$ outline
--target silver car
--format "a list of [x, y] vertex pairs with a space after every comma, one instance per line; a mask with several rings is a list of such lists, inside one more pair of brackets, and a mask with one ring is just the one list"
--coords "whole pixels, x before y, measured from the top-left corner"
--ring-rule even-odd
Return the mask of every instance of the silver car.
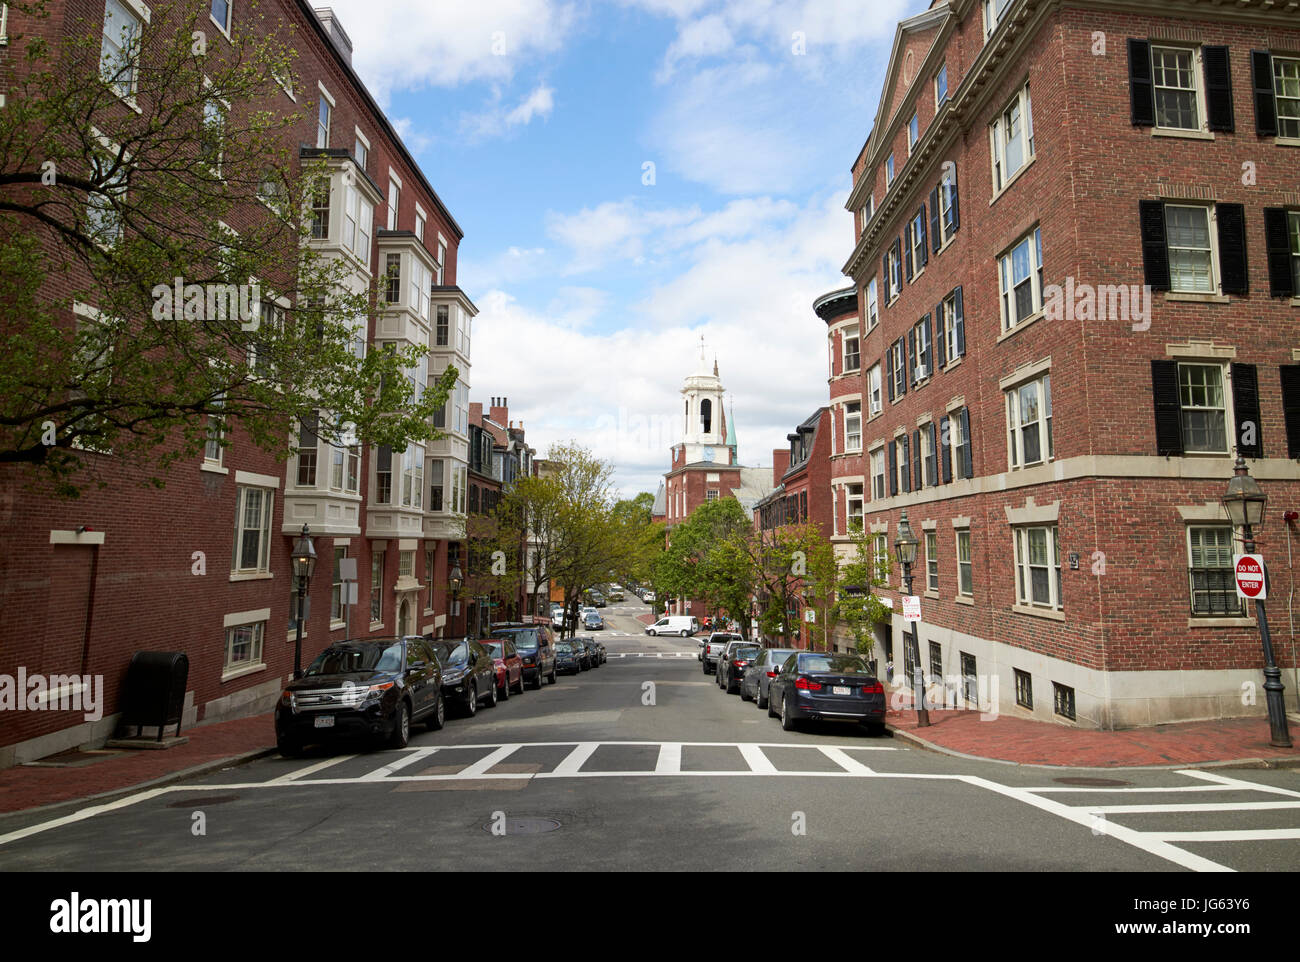
[[770, 696], [769, 687], [772, 681], [779, 673], [783, 664], [797, 650], [780, 648], [771, 648], [762, 650], [748, 667], [740, 684], [740, 695], [742, 700], [753, 700], [760, 709], [767, 708]]

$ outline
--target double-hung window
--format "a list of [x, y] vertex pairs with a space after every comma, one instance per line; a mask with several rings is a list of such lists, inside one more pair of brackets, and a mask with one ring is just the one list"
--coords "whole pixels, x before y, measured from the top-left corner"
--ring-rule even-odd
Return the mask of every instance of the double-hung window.
[[1005, 12], [1014, 0], [983, 0], [983, 17], [984, 35], [986, 40], [995, 31]]
[[1005, 391], [1008, 431], [1008, 464], [1013, 469], [1048, 461], [1053, 455], [1051, 423], [1051, 405], [1050, 374]]
[[225, 627], [225, 654], [223, 669], [226, 674], [242, 668], [249, 668], [261, 664], [266, 621]]
[[395, 304], [400, 301], [401, 281], [401, 265], [402, 255], [395, 253], [386, 253], [385, 284], [385, 301], [390, 304]]
[[861, 402], [849, 402], [844, 406], [845, 416], [845, 451], [849, 453], [856, 453], [861, 451], [862, 445], [862, 425]]
[[231, 25], [231, 0], [211, 0], [210, 17], [223, 33], [229, 36]]
[[1205, 364], [1179, 363], [1178, 368], [1180, 409], [1184, 452], [1229, 454], [1224, 369], [1221, 364]]
[[936, 111], [948, 97], [948, 78], [946, 61], [936, 74], [934, 81]]
[[1275, 106], [1278, 136], [1291, 139], [1300, 139], [1300, 58], [1292, 58], [1273, 56], [1272, 61], [1274, 80]]
[[875, 500], [884, 499], [887, 495], [886, 484], [885, 453], [883, 448], [878, 448], [871, 452], [872, 496]]
[[434, 284], [440, 286], [444, 284], [444, 270], [446, 262], [447, 250], [445, 243], [439, 242], [437, 249], [437, 255], [435, 263], [434, 278]]
[[1014, 528], [1016, 569], [1016, 598], [1020, 605], [1058, 610], [1062, 609], [1061, 588], [1061, 569], [1057, 525], [1044, 526], [1026, 526]]
[[847, 518], [849, 530], [862, 527], [864, 504], [864, 492], [862, 484], [849, 484], [847, 488]]
[[343, 623], [345, 611], [341, 563], [347, 556], [348, 549], [346, 545], [333, 548], [333, 561], [331, 591], [331, 623]]
[[317, 149], [327, 149], [330, 145], [330, 141], [333, 105], [333, 99], [323, 86], [319, 87], [320, 99], [318, 111]]
[[925, 534], [927, 577], [927, 590], [937, 592], [939, 588], [939, 561], [937, 545], [937, 532], [928, 530]]
[[906, 351], [904, 338], [899, 338], [890, 348], [893, 354], [891, 365], [894, 381], [894, 391], [893, 396], [896, 400], [901, 401], [906, 391], [907, 375], [905, 368]]
[[887, 533], [876, 533], [874, 537], [874, 562], [878, 573], [882, 579], [884, 584], [888, 585], [890, 574], [892, 570], [892, 557], [890, 553]]
[[866, 307], [865, 314], [866, 328], [868, 332], [876, 326], [879, 320], [877, 278], [872, 277], [866, 285]]
[[1207, 205], [1190, 205], [1164, 204], [1171, 290], [1177, 292], [1214, 293], [1217, 289], [1213, 236], [1211, 229], [1211, 208]]
[[374, 208], [372, 203], [353, 185], [348, 185], [345, 190], [344, 227], [343, 246], [352, 252], [364, 264], [368, 265]]
[[1243, 601], [1236, 593], [1233, 563], [1233, 528], [1228, 525], [1187, 526], [1189, 561], [1188, 567], [1191, 614], [1195, 616], [1219, 616], [1240, 617], [1244, 614]]
[[126, 0], [106, 0], [101, 48], [101, 77], [120, 96], [129, 100], [134, 94], [136, 87], [138, 62], [143, 26], [148, 19], [147, 13], [142, 16], [143, 5]]
[[896, 246], [891, 246], [887, 254], [888, 274], [887, 282], [889, 287], [887, 301], [891, 301], [901, 293], [902, 285], [902, 267], [900, 255]]
[[[223, 453], [224, 449], [221, 443], [224, 432], [224, 419], [217, 414], [209, 415], [208, 421], [204, 452], [204, 462], [210, 465], [221, 466], [223, 459]], [[215, 407], [221, 407], [224, 402], [224, 393], [213, 401]]]
[[971, 546], [971, 533], [969, 529], [957, 529], [956, 534], [958, 576], [958, 596], [973, 597], [972, 557]]
[[918, 113], [914, 111], [908, 125], [908, 154], [910, 156], [919, 138], [919, 120]]
[[368, 156], [370, 148], [369, 141], [362, 133], [359, 128], [355, 128], [354, 153], [354, 159], [358, 167], [365, 172], [368, 168]]
[[1150, 51], [1152, 67], [1156, 127], [1160, 128], [1202, 131], [1202, 118], [1205, 114], [1202, 103], [1203, 93], [1197, 79], [1201, 72], [1199, 51], [1194, 48], [1151, 45]]
[[417, 316], [427, 324], [430, 320], [431, 278], [431, 273], [417, 257], [411, 256], [410, 286], [409, 295], [410, 300], [409, 307]]
[[928, 317], [913, 326], [913, 337], [915, 348], [912, 359], [914, 365], [912, 383], [915, 384], [931, 375], [934, 370], [934, 364], [931, 340], [931, 328]]
[[436, 309], [435, 342], [435, 346], [442, 347], [449, 347], [449, 332], [450, 322], [449, 315], [450, 309], [448, 305], [438, 305]]
[[957, 304], [958, 289], [954, 289], [938, 306], [935, 324], [937, 330], [941, 330], [943, 339], [940, 361], [943, 365], [950, 365], [964, 354], [964, 323], [959, 323]]
[[843, 342], [843, 365], [842, 369], [844, 373], [853, 373], [860, 370], [860, 339], [856, 329], [845, 330]]
[[388, 196], [387, 229], [391, 231], [397, 230], [398, 218], [400, 207], [401, 183], [390, 173]]
[[237, 489], [237, 495], [232, 573], [269, 573], [269, 554], [272, 512], [274, 497], [273, 489], [240, 485]]
[[1035, 155], [1032, 109], [1029, 84], [1026, 83], [990, 126], [990, 141], [994, 193], [1001, 191], [1010, 181]]
[[378, 623], [383, 621], [383, 603], [385, 550], [372, 550], [371, 579], [371, 623]]
[[423, 474], [424, 454], [422, 446], [412, 444], [408, 446], [402, 456], [402, 506], [422, 509]]
[[314, 412], [300, 421], [298, 442], [296, 483], [298, 487], [316, 487], [317, 481], [318, 452], [319, 440], [318, 434], [319, 418], [318, 412]]
[[1000, 301], [1003, 331], [1008, 331], [1043, 308], [1043, 280], [1041, 238], [1041, 229], [1035, 228], [1032, 233], [1022, 238], [1009, 250], [999, 258]]
[[886, 192], [891, 187], [895, 174], [895, 166], [893, 152], [886, 158], [885, 175], [885, 180]]
[[907, 236], [911, 249], [910, 249], [913, 278], [920, 274], [928, 259], [928, 253], [926, 249], [927, 238], [924, 209], [915, 215], [910, 224]]
[[869, 410], [869, 417], [880, 413], [883, 409], [881, 374], [881, 368], [878, 362], [869, 370], [867, 378], [867, 386]]
[[860, 211], [861, 216], [860, 229], [864, 231], [869, 223], [874, 213], [874, 194], [869, 194], [867, 199]]
[[312, 217], [311, 238], [317, 240], [328, 240], [330, 228], [331, 187], [328, 178], [322, 178], [311, 194], [311, 213]]
[[430, 462], [430, 485], [431, 497], [429, 510], [436, 512], [444, 511], [444, 462], [440, 459], [436, 459]]

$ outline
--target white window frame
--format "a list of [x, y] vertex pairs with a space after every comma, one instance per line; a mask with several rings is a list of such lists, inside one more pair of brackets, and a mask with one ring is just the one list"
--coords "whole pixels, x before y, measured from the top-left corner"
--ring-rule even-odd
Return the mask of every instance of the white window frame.
[[[849, 328], [845, 328], [841, 335], [842, 361], [841, 372], [845, 374], [861, 372], [861, 338], [856, 326]], [[857, 350], [852, 352], [848, 351], [850, 340], [857, 345]], [[856, 362], [850, 367], [850, 357], [856, 358]]]
[[[863, 522], [865, 506], [865, 485], [857, 483], [852, 483], [845, 486], [846, 498], [846, 530], [853, 530], [855, 518], [860, 527]], [[859, 490], [854, 493], [855, 488]]]
[[[1152, 99], [1155, 115], [1154, 128], [1158, 130], [1168, 130], [1186, 132], [1208, 132], [1208, 116], [1203, 77], [1202, 51], [1199, 45], [1162, 42], [1150, 44], [1150, 51], [1152, 90]], [[1195, 125], [1190, 127], [1178, 126], [1170, 126], [1160, 123], [1161, 113], [1159, 102], [1159, 93], [1163, 90], [1173, 90], [1192, 93], [1196, 112]], [[1191, 88], [1165, 86], [1158, 83], [1156, 76], [1158, 53], [1173, 52], [1191, 55]]]
[[866, 383], [868, 404], [868, 417], [873, 417], [883, 411], [883, 396], [882, 373], [881, 365], [878, 361], [868, 370]]
[[[895, 480], [897, 492], [901, 495], [914, 490], [911, 484], [912, 474], [911, 451], [910, 438], [906, 433], [896, 437], [890, 442], [894, 447], [896, 476]], [[905, 475], [908, 483], [903, 483]], [[906, 441], [907, 449], [905, 450], [903, 446]]]
[[[1220, 292], [1221, 277], [1219, 267], [1219, 254], [1217, 244], [1217, 225], [1216, 208], [1214, 204], [1169, 202], [1164, 204], [1163, 211], [1166, 234], [1166, 254], [1170, 267], [1170, 293], [1216, 294]], [[1208, 248], [1181, 247], [1175, 248], [1171, 242], [1169, 226], [1169, 213], [1171, 209], [1200, 211], [1204, 213]], [[1199, 251], [1204, 250], [1208, 258], [1209, 274], [1209, 286], [1204, 288], [1177, 286], [1178, 282], [1174, 268], [1174, 250], [1185, 251]]]
[[867, 283], [865, 287], [866, 302], [865, 309], [866, 332], [870, 332], [879, 322], [879, 309], [877, 277], [873, 276]]
[[[1041, 257], [1041, 228], [1037, 226], [1019, 238], [997, 258], [1000, 309], [1002, 329], [1006, 333], [1043, 311], [1043, 283]], [[1028, 280], [1031, 286], [1031, 303], [1029, 312], [1012, 323], [1010, 317], [1010, 306], [1014, 304], [1016, 285], [1014, 270], [1014, 252], [1024, 244], [1028, 244], [1029, 271]]]
[[[862, 405], [860, 400], [856, 401], [846, 401], [843, 406], [844, 440], [843, 450], [847, 453], [862, 453], [862, 430], [863, 426]], [[856, 431], [853, 427], [852, 423], [856, 418]], [[857, 408], [856, 412], [852, 411], [853, 407]]]
[[[1179, 361], [1177, 370], [1178, 380], [1180, 435], [1184, 453], [1192, 455], [1228, 455], [1232, 453], [1234, 440], [1235, 413], [1233, 409], [1231, 385], [1228, 366], [1225, 362], [1206, 360]], [[1208, 450], [1194, 449], [1188, 443], [1188, 432], [1185, 414], [1190, 411], [1221, 411], [1223, 416], [1223, 424], [1224, 448]], [[1207, 405], [1203, 406], [1184, 405], [1183, 382], [1183, 372], [1191, 368], [1216, 369], [1219, 373], [1219, 388], [1221, 396], [1221, 407]]]
[[[995, 197], [1009, 186], [1016, 178], [1036, 157], [1030, 85], [1027, 81], [1006, 104], [989, 126], [992, 189]], [[1007, 150], [1008, 144], [1017, 141], [1021, 144], [1021, 162], [1013, 169], [1008, 169]], [[1009, 139], [1006, 134], [1012, 124], [1012, 109], [1018, 109], [1020, 131], [1017, 136]]]
[[403, 186], [402, 182], [398, 175], [390, 168], [388, 173], [389, 179], [387, 197], [387, 229], [391, 231], [397, 230], [398, 216], [400, 211], [401, 197]]
[[399, 560], [398, 567], [398, 578], [400, 579], [405, 577], [414, 578], [415, 551], [412, 548], [407, 550], [399, 550], [398, 555]]
[[871, 219], [874, 215], [874, 193], [869, 193], [865, 203], [860, 210], [860, 230], [865, 231]]
[[385, 571], [386, 549], [372, 549], [371, 562], [370, 619], [372, 625], [383, 624], [383, 609], [386, 575]]
[[233, 20], [233, 10], [234, 0], [224, 0], [226, 7], [226, 21], [224, 24], [216, 19], [212, 8], [215, 4], [216, 0], [210, 0], [209, 5], [209, 19], [217, 26], [221, 33], [229, 39], [231, 35], [231, 24]]
[[428, 219], [427, 211], [417, 202], [415, 206], [416, 215], [415, 220], [414, 232], [419, 242], [423, 245], [425, 241], [425, 236]]
[[[947, 69], [947, 65], [945, 60], [936, 72], [933, 82], [934, 86], [935, 104], [936, 112], [949, 97], [949, 91]], [[939, 81], [941, 76], [943, 79], [943, 90], [941, 95]]]
[[336, 543], [332, 550], [331, 597], [331, 605], [330, 620], [331, 628], [345, 626], [344, 616], [346, 607], [343, 601], [343, 584], [341, 573], [340, 561], [347, 558], [349, 547], [345, 545], [340, 545]]
[[1201, 565], [1202, 568], [1216, 567], [1232, 572], [1232, 559], [1235, 549], [1236, 530], [1229, 524], [1187, 524], [1185, 539], [1187, 550], [1188, 585], [1189, 591], [1189, 617], [1196, 618], [1229, 617], [1245, 617], [1247, 613], [1244, 599], [1237, 597], [1237, 608], [1222, 612], [1196, 611], [1195, 606], [1195, 593], [1193, 589], [1191, 577], [1194, 561], [1191, 535], [1194, 530], [1199, 531], [1210, 530], [1229, 533], [1227, 554], [1228, 560], [1226, 565], [1213, 566]]
[[[1294, 97], [1286, 95], [1283, 83], [1289, 81], [1300, 81], [1300, 57], [1292, 57], [1272, 55], [1273, 81], [1278, 137], [1285, 140], [1300, 140], [1300, 89]], [[1294, 101], [1296, 114], [1282, 114], [1283, 101]], [[1296, 77], [1282, 77], [1279, 68], [1284, 64], [1294, 69]], [[1294, 125], [1293, 132], [1288, 133], [1283, 130], [1284, 121]]]
[[[955, 532], [955, 549], [957, 564], [957, 593], [959, 597], [973, 598], [973, 552], [970, 528], [957, 528]], [[963, 587], [963, 566], [966, 570], [969, 591]], [[963, 560], [963, 544], [965, 549], [965, 560]]]
[[[87, 199], [87, 230], [91, 231], [92, 221], [95, 226], [92, 236], [93, 242], [104, 251], [112, 250], [124, 237], [125, 225], [120, 212], [105, 201], [97, 199]], [[115, 157], [121, 161], [121, 169], [119, 175], [111, 181], [105, 183], [105, 187], [124, 198], [128, 189], [127, 184], [132, 158], [130, 154], [125, 154], [121, 146], [102, 135], [97, 128], [91, 126], [91, 133], [102, 149], [106, 161], [110, 161]], [[116, 225], [111, 238], [106, 237], [107, 243], [101, 243], [102, 226], [111, 219]]]
[[[104, 22], [101, 28], [100, 61], [100, 76], [106, 83], [110, 83], [111, 89], [136, 112], [140, 112], [140, 108], [136, 105], [134, 98], [138, 88], [139, 56], [144, 28], [149, 25], [151, 14], [149, 7], [138, 0], [105, 0]], [[105, 64], [104, 42], [112, 44], [115, 51], [122, 52], [126, 49], [119, 44], [120, 37], [110, 38], [108, 32], [108, 3], [114, 3], [136, 22], [138, 29], [134, 38], [136, 44], [128, 88], [124, 90], [116, 83], [104, 76]], [[7, 34], [7, 3], [5, 10]]]
[[[209, 415], [206, 430], [206, 436], [203, 455], [203, 464], [209, 467], [222, 468], [225, 448], [221, 443], [225, 433], [224, 418], [216, 415]], [[224, 402], [224, 393], [213, 400], [214, 406], [222, 406]], [[211, 453], [215, 448], [215, 454]]]
[[901, 257], [901, 250], [896, 256], [892, 243], [887, 252], [888, 276], [886, 280], [889, 289], [886, 304], [890, 304], [901, 295], [903, 283]]
[[[1004, 391], [1008, 446], [1008, 466], [1011, 471], [1051, 461], [1054, 456], [1051, 422], [1050, 372], [1044, 372], [1041, 376], [1013, 385]], [[1024, 433], [1032, 427], [1038, 431], [1040, 457], [1033, 461], [1025, 461], [1024, 446]], [[1025, 390], [1033, 390], [1039, 416], [1034, 421], [1023, 423], [1022, 395]]]
[[353, 158], [356, 165], [363, 171], [367, 171], [368, 165], [369, 155], [371, 151], [371, 145], [369, 140], [359, 127], [354, 127], [354, 154]]
[[986, 41], [996, 30], [1003, 16], [1014, 0], [983, 0], [982, 6], [984, 37]]
[[938, 192], [940, 207], [940, 214], [938, 219], [940, 236], [940, 250], [955, 236], [955, 231], [950, 228], [952, 209], [953, 171], [949, 170], [944, 173], [939, 185]]
[[919, 142], [919, 112], [915, 109], [908, 123], [908, 156], [911, 156], [917, 143]]
[[[318, 87], [322, 99], [318, 105], [317, 116], [317, 149], [329, 149], [330, 143], [333, 113], [337, 106], [335, 98], [319, 80]], [[327, 105], [328, 109], [322, 122], [322, 107]]]
[[885, 169], [885, 183], [886, 191], [889, 190], [895, 177], [895, 166], [894, 155], [891, 151], [886, 160]]
[[1288, 215], [1288, 236], [1290, 240], [1291, 267], [1293, 280], [1293, 291], [1300, 296], [1300, 210], [1289, 210]]
[[927, 591], [938, 592], [939, 588], [939, 570], [940, 560], [938, 556], [937, 539], [937, 531], [927, 530], [924, 534], [926, 549], [926, 567]]
[[[263, 665], [264, 642], [267, 622], [265, 620], [225, 626], [225, 643], [223, 657], [223, 675], [227, 675], [247, 669], [252, 669]], [[253, 636], [249, 641], [250, 658], [236, 661], [231, 658], [236, 636], [241, 632], [249, 628], [253, 629]]]
[[944, 297], [940, 304], [939, 310], [942, 316], [936, 318], [936, 329], [942, 329], [944, 334], [945, 366], [954, 363], [962, 356], [958, 349], [956, 334], [956, 296], [955, 291]]
[[436, 286], [444, 286], [445, 269], [447, 254], [447, 243], [443, 237], [439, 234], [437, 249], [437, 253], [435, 259], [435, 268], [434, 273]]
[[886, 452], [884, 446], [874, 448], [870, 452], [870, 462], [872, 493], [872, 500], [878, 500], [888, 497]]
[[[204, 99], [204, 110], [202, 122], [203, 127], [202, 136], [206, 137], [209, 124], [208, 109], [210, 105], [219, 105], [217, 112], [220, 121], [216, 124], [218, 128], [218, 141], [215, 165], [209, 163], [202, 155], [202, 141], [200, 141], [200, 160], [218, 179], [222, 179], [222, 169], [224, 154], [224, 135], [231, 106], [229, 101], [222, 98], [215, 98], [209, 97]], [[204, 90], [212, 86], [210, 79], [204, 76]]]
[[[1017, 525], [1012, 528], [1013, 535], [1015, 588], [1017, 604], [1024, 607], [1058, 611], [1063, 610], [1059, 537], [1058, 524]], [[1032, 572], [1034, 568], [1041, 568], [1045, 566], [1032, 564], [1029, 560], [1029, 546], [1031, 534], [1037, 531], [1045, 531], [1045, 547], [1047, 555], [1048, 587], [1048, 599], [1047, 603], [1035, 601], [1033, 597]]]
[[875, 533], [873, 537], [874, 547], [874, 564], [883, 572], [882, 577], [883, 584], [889, 585], [892, 571], [892, 557], [889, 550], [888, 537], [886, 533]]
[[[910, 382], [913, 387], [932, 375], [934, 371], [933, 345], [929, 339], [931, 335], [923, 321], [919, 321], [912, 326], [915, 332], [914, 341], [916, 347], [915, 356], [909, 359], [913, 362], [912, 375]], [[928, 364], [924, 363], [926, 357], [930, 358]]]
[[[232, 575], [270, 573], [270, 548], [271, 526], [274, 510], [275, 488], [246, 484], [237, 484], [235, 519], [235, 533], [232, 554]], [[262, 516], [259, 526], [259, 543], [257, 551], [257, 566], [252, 568], [242, 568], [238, 565], [242, 560], [243, 534], [254, 529], [244, 526], [248, 507], [247, 503], [249, 494], [254, 491], [260, 492], [264, 499], [261, 510]]]

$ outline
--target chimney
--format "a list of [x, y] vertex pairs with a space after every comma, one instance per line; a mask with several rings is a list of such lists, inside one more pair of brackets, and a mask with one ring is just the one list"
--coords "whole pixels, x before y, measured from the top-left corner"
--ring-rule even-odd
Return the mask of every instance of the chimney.
[[774, 463], [773, 472], [773, 486], [779, 486], [782, 482], [782, 478], [788, 469], [790, 460], [790, 453], [788, 449], [773, 449], [773, 456]]
[[353, 46], [332, 8], [326, 7], [322, 8], [315, 8], [315, 13], [321, 22], [334, 45], [345, 62], [350, 66], [352, 65]]
[[471, 402], [469, 406], [469, 422], [472, 424], [482, 424], [483, 408], [481, 402]]
[[509, 424], [508, 408], [507, 399], [503, 397], [497, 397], [492, 399], [492, 405], [488, 415], [491, 420], [498, 424]]

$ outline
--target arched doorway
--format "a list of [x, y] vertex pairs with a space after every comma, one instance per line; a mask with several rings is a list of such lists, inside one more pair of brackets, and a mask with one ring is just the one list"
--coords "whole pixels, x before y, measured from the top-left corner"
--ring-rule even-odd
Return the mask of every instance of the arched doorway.
[[410, 606], [408, 600], [403, 599], [399, 608], [398, 629], [399, 636], [406, 636], [412, 634], [410, 620]]

